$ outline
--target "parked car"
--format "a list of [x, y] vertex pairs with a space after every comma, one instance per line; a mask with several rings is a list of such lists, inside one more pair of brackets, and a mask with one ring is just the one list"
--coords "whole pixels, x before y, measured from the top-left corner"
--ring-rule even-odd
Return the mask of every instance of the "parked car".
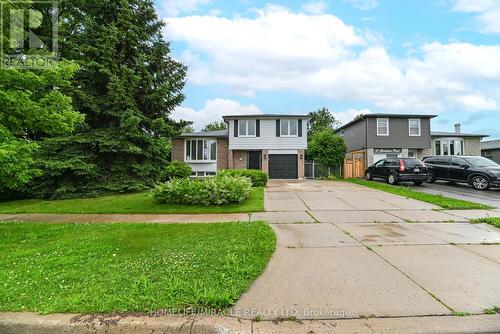
[[401, 181], [405, 181], [412, 182], [416, 185], [420, 185], [428, 179], [430, 175], [425, 164], [421, 160], [414, 158], [389, 158], [378, 161], [367, 169], [365, 173], [366, 179], [371, 180], [374, 178], [381, 178], [386, 180], [390, 184], [394, 185]]
[[429, 157], [425, 157], [423, 161], [429, 167], [430, 176], [427, 182], [432, 183], [438, 180], [442, 180], [469, 184], [474, 188], [480, 190], [486, 190], [493, 186], [500, 187], [500, 165], [489, 159], [479, 156], [433, 156]]

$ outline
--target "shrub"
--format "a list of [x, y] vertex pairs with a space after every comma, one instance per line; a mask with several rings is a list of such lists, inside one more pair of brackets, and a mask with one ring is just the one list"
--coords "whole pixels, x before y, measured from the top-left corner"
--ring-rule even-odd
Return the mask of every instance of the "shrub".
[[234, 170], [224, 170], [219, 172], [218, 175], [223, 176], [237, 176], [250, 178], [252, 182], [252, 187], [266, 187], [268, 180], [268, 174], [260, 170], [232, 169]]
[[176, 204], [189, 204], [212, 205], [218, 205], [230, 203], [239, 203], [245, 200], [250, 196], [251, 190], [251, 180], [245, 177], [240, 177], [226, 176], [222, 175], [211, 178], [202, 179], [176, 178], [155, 187], [152, 192], [154, 200], [159, 203]]
[[164, 180], [171, 180], [177, 178], [188, 178], [192, 173], [192, 169], [187, 163], [180, 161], [175, 160], [170, 163], [165, 169], [164, 174], [162, 178]]
[[308, 145], [308, 154], [317, 162], [329, 167], [334, 167], [339, 166], [343, 163], [347, 149], [344, 139], [341, 136], [335, 135], [331, 129], [324, 129], [314, 134], [310, 139]]

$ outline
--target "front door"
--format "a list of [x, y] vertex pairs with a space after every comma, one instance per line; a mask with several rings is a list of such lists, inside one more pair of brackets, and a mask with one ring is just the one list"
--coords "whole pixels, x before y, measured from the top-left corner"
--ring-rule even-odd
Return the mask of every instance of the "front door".
[[249, 151], [248, 154], [248, 169], [255, 169], [260, 170], [261, 168], [261, 151]]

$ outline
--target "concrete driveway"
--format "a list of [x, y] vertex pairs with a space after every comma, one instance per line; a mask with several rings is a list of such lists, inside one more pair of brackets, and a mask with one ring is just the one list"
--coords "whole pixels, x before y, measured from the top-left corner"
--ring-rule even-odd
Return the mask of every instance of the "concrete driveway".
[[[429, 221], [449, 220], [464, 221], [453, 215], [434, 211], [433, 206], [351, 184], [327, 182], [305, 182], [301, 183], [272, 183], [266, 192], [266, 209], [284, 210], [263, 213], [259, 218], [272, 218], [271, 225], [277, 235], [277, 249], [265, 272], [241, 298], [232, 311], [234, 315], [244, 318], [274, 319], [278, 318], [327, 319], [377, 317], [441, 316], [462, 312], [481, 314], [487, 309], [500, 305], [500, 231], [490, 225], [459, 222], [409, 223], [404, 219], [416, 216], [416, 220]], [[444, 216], [432, 216], [433, 212]], [[385, 210], [376, 210], [381, 205]]]
[[252, 215], [253, 219], [261, 219], [273, 223], [313, 222], [330, 223], [369, 222], [401, 222], [409, 220], [420, 222], [431, 222], [468, 221], [465, 217], [444, 212], [436, 211], [439, 207], [434, 205], [376, 190], [347, 182], [311, 181], [296, 182], [272, 181], [266, 189], [265, 194], [265, 213], [256, 214]]

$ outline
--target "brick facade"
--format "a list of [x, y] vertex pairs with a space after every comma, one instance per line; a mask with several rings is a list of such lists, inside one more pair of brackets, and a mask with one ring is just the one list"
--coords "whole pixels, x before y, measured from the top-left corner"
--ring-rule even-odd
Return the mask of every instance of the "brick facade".
[[247, 151], [239, 150], [232, 150], [232, 160], [233, 164], [232, 168], [235, 169], [246, 169], [247, 167], [247, 155], [248, 157]]
[[230, 168], [228, 159], [229, 155], [228, 143], [228, 139], [223, 138], [219, 138], [218, 140], [217, 138], [217, 169], [219, 170], [226, 169]]
[[268, 174], [269, 172], [269, 157], [268, 150], [262, 150], [262, 155], [261, 159], [262, 165], [261, 167], [262, 171]]
[[176, 160], [180, 161], [184, 161], [185, 152], [184, 151], [184, 147], [185, 143], [184, 139], [177, 138], [179, 139], [174, 139], [172, 140], [171, 157], [171, 161], [175, 161]]
[[298, 174], [298, 179], [304, 179], [305, 158], [304, 151], [305, 150], [298, 150]]
[[479, 138], [464, 138], [464, 155], [474, 155], [481, 156], [480, 140]]

